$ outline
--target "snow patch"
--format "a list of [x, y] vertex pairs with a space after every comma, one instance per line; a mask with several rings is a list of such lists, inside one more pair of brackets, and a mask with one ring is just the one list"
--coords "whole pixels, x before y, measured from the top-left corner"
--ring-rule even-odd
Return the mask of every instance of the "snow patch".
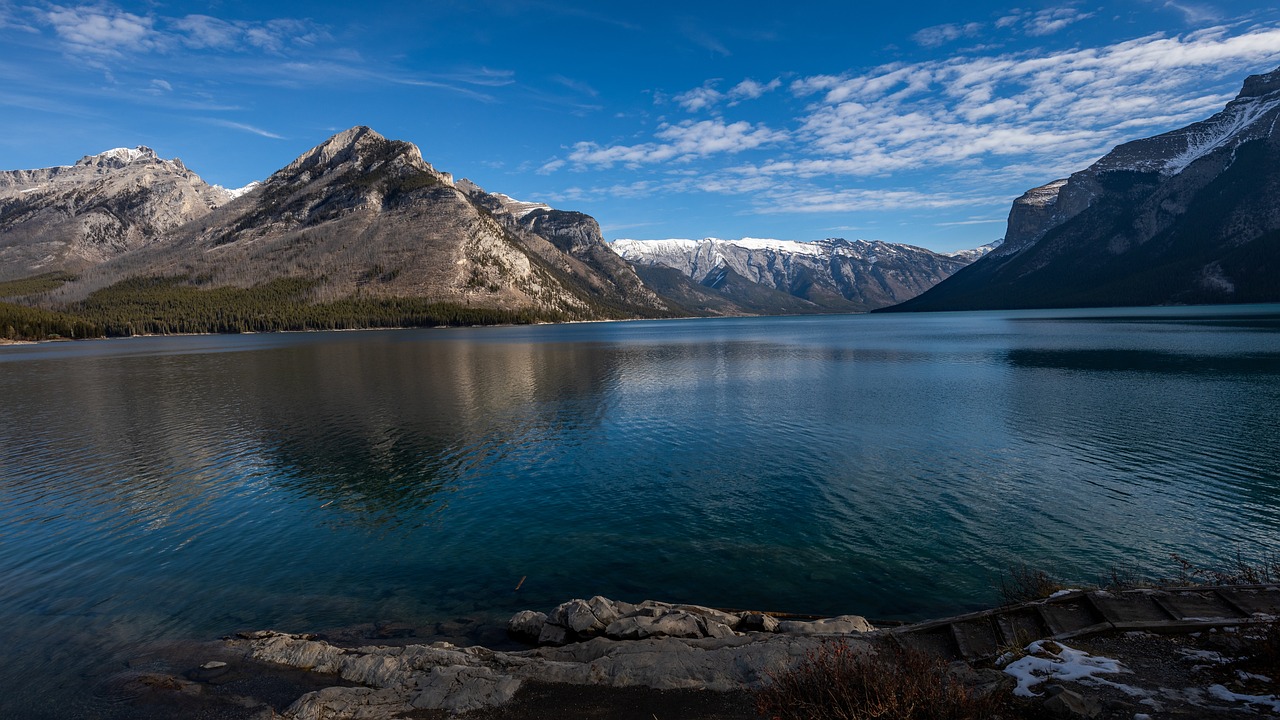
[[1186, 134], [1187, 146], [1184, 151], [1166, 161], [1163, 168], [1163, 172], [1170, 175], [1175, 175], [1181, 172], [1192, 163], [1217, 149], [1227, 145], [1244, 133], [1246, 129], [1267, 113], [1280, 107], [1280, 98], [1275, 98], [1268, 101], [1258, 101], [1242, 103], [1220, 121], [1195, 132]]
[[501, 203], [505, 211], [510, 214], [519, 219], [532, 212], [538, 210], [552, 210], [551, 206], [544, 203], [523, 201], [517, 200], [507, 195], [500, 193], [491, 193], [492, 197], [497, 198]]
[[91, 157], [119, 160], [127, 164], [141, 160], [156, 159], [155, 151], [142, 145], [135, 148], [114, 148], [97, 154]]
[[218, 185], [214, 185], [214, 188], [223, 192], [228, 195], [231, 199], [236, 199], [248, 193], [261, 186], [262, 182], [253, 181], [242, 187], [231, 189]]
[[1007, 665], [1003, 671], [1017, 679], [1017, 686], [1012, 693], [1022, 697], [1039, 697], [1032, 687], [1047, 680], [1096, 682], [1119, 688], [1131, 694], [1143, 694], [1142, 691], [1098, 678], [1099, 674], [1113, 674], [1130, 672], [1116, 660], [1103, 657], [1096, 657], [1053, 641], [1041, 640], [1032, 643], [1026, 647], [1027, 655]]
[[1220, 700], [1231, 702], [1242, 702], [1247, 704], [1268, 706], [1274, 711], [1280, 712], [1280, 700], [1274, 695], [1249, 695], [1236, 693], [1219, 684], [1208, 687], [1208, 692], [1211, 696]]

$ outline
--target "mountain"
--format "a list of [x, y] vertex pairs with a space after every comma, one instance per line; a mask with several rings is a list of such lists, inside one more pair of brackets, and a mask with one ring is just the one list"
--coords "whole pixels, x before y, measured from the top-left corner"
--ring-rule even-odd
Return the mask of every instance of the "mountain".
[[235, 193], [206, 183], [177, 159], [162, 160], [148, 147], [120, 148], [85, 157], [70, 166], [0, 172], [0, 280], [56, 271], [77, 272], [153, 242], [185, 223], [198, 219], [231, 200]]
[[1208, 119], [1165, 134], [1120, 145], [1085, 170], [1026, 192], [1012, 204], [1004, 243], [988, 255], [922, 295], [891, 310], [938, 310], [1270, 302], [1280, 300], [1280, 71], [1248, 77], [1237, 97]]
[[[614, 240], [612, 249], [637, 267], [647, 282], [661, 284], [660, 289], [681, 303], [715, 312], [716, 295], [748, 312], [767, 313], [865, 311], [898, 303], [921, 293], [972, 262], [967, 256], [941, 254], [913, 246], [875, 241], [832, 239], [810, 242], [747, 238], [736, 240], [706, 239]], [[679, 288], [676, 279], [643, 268], [656, 266], [674, 269], [696, 286]]]
[[200, 289], [249, 288], [273, 281], [295, 281], [306, 285], [305, 301], [319, 303], [357, 299], [384, 302], [407, 298], [466, 307], [534, 313], [531, 317], [578, 319], [664, 315], [672, 311], [605, 247], [594, 219], [489, 194], [430, 166], [412, 143], [387, 139], [363, 125], [332, 136], [243, 194], [166, 233], [163, 238], [85, 270], [79, 280], [57, 291], [60, 302], [83, 300], [93, 292], [133, 278], [180, 278], [183, 285]]

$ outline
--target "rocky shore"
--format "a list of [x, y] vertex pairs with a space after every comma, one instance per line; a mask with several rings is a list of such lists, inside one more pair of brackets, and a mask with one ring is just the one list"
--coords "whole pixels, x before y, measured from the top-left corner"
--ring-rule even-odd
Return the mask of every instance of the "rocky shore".
[[761, 613], [734, 614], [706, 607], [647, 601], [635, 605], [596, 597], [565, 602], [549, 613], [522, 611], [511, 618], [509, 632], [538, 643], [538, 648], [507, 653], [479, 647], [460, 648], [444, 642], [400, 647], [376, 646], [341, 648], [312, 636], [269, 632], [247, 633], [229, 641], [254, 659], [329, 674], [359, 685], [329, 688], [306, 694], [285, 711], [285, 716], [299, 720], [384, 718], [428, 709], [459, 713], [499, 706], [510, 701], [526, 682], [730, 692], [761, 685], [771, 674], [787, 670], [829, 637], [853, 640], [875, 629], [860, 616], [845, 616], [810, 622], [777, 620]]
[[[702, 720], [756, 717], [751, 693], [836, 639], [859, 653], [874, 653], [940, 621], [879, 631], [858, 615], [799, 622], [765, 614], [650, 601], [634, 604], [597, 597], [567, 601], [548, 612], [522, 611], [512, 616], [506, 631], [532, 646], [511, 652], [445, 642], [347, 645], [320, 636], [263, 631], [241, 633], [198, 651], [205, 655], [181, 675], [131, 672], [123, 683], [135, 706], [130, 718], [201, 717], [222, 720], [312, 720], [465, 717], [494, 720], [532, 720], [538, 718], [680, 718]], [[1196, 632], [1103, 632], [1065, 642], [1038, 640], [1022, 648], [1012, 647], [998, 660], [950, 662], [945, 674], [974, 694], [998, 696], [1001, 718], [1235, 718], [1280, 711], [1276, 674], [1248, 661], [1260, 646], [1280, 638], [1271, 614], [1260, 613]], [[1009, 607], [1013, 614], [1058, 602], [1052, 599]]]

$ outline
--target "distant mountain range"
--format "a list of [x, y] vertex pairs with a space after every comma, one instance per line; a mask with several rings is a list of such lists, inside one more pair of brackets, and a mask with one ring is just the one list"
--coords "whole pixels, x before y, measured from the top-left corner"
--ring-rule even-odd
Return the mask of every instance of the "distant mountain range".
[[606, 243], [594, 218], [490, 192], [431, 167], [411, 143], [387, 139], [367, 127], [356, 127], [331, 137], [259, 183], [235, 190], [208, 185], [178, 160], [163, 160], [148, 148], [118, 149], [83, 158], [73, 166], [0, 173], [0, 295], [13, 327], [29, 327], [24, 336], [69, 320], [31, 313], [51, 311], [91, 323], [96, 330], [76, 326], [75, 332], [176, 332], [420, 324], [788, 313], [863, 310], [898, 302], [929, 287], [971, 261], [967, 255], [947, 256], [904, 245], [830, 240], [814, 243], [697, 241], [687, 257], [644, 255], [645, 242]]
[[[645, 281], [676, 299], [680, 304], [712, 313], [720, 309], [716, 304], [726, 302], [746, 310], [765, 312], [858, 312], [895, 304], [920, 294], [990, 250], [995, 245], [948, 255], [913, 246], [875, 241], [833, 239], [811, 242], [748, 238], [733, 240], [708, 238], [700, 240], [678, 239], [656, 240], [614, 240], [612, 248], [635, 266]], [[677, 271], [689, 284], [659, 268]]]
[[207, 184], [177, 159], [163, 160], [147, 147], [110, 150], [62, 167], [0, 172], [0, 337], [222, 331], [888, 310], [940, 310], [1280, 301], [1280, 69], [1246, 79], [1240, 94], [1215, 116], [1170, 133], [1121, 145], [1081, 172], [1030, 190], [1013, 203], [1004, 242], [947, 255], [904, 244], [834, 238], [813, 242], [756, 239], [605, 240], [594, 218], [488, 191], [431, 167], [415, 146], [358, 126], [330, 138], [262, 181], [234, 191]]
[[924, 293], [890, 309], [900, 311], [1271, 302], [1280, 301], [1280, 79], [1280, 69], [1247, 78], [1238, 96], [1211, 118], [1165, 134], [1120, 145], [1090, 167], [1027, 192], [1013, 203], [1003, 246]]

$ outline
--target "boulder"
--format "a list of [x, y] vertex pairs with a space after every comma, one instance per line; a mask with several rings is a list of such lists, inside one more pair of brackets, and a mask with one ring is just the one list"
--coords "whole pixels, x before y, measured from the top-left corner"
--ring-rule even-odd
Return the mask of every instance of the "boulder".
[[655, 616], [648, 614], [646, 610], [660, 610], [655, 608], [643, 608], [636, 613], [627, 617], [621, 618], [608, 626], [605, 631], [607, 637], [617, 640], [636, 640], [654, 637], [697, 638], [706, 636], [705, 626], [701, 624], [698, 616], [679, 610], [668, 610], [663, 614]]
[[560, 605], [549, 616], [555, 624], [560, 625], [579, 635], [586, 635], [603, 630], [605, 626], [594, 614], [589, 602], [579, 599], [574, 599]]
[[1042, 704], [1047, 713], [1053, 717], [1071, 720], [1082, 718], [1097, 718], [1102, 712], [1101, 704], [1093, 698], [1087, 698], [1073, 691], [1060, 686], [1046, 687], [1046, 698]]
[[545, 622], [538, 637], [538, 643], [542, 645], [562, 645], [569, 641], [568, 631], [565, 627], [548, 622]]
[[779, 624], [775, 617], [761, 613], [748, 613], [743, 616], [736, 627], [738, 630], [754, 632], [777, 632]]
[[868, 632], [876, 630], [864, 617], [853, 615], [845, 615], [813, 621], [782, 621], [778, 623], [777, 632], [793, 634], [814, 635], [844, 635]]
[[540, 637], [543, 627], [548, 619], [546, 613], [524, 610], [515, 614], [508, 623], [508, 631], [514, 635], [535, 640]]

